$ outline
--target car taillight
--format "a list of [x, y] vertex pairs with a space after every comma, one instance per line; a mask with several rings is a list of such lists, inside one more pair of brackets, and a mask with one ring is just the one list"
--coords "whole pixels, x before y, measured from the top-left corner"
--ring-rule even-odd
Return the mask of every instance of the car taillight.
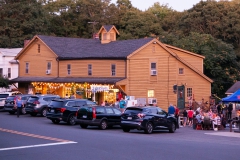
[[78, 111], [76, 111], [76, 118], [78, 115]]
[[142, 113], [138, 113], [138, 115], [136, 115], [140, 118], [144, 118], [145, 116], [146, 115]]
[[38, 101], [34, 101], [33, 104], [40, 104], [40, 102]]
[[62, 113], [67, 109], [65, 108], [61, 108], [60, 111]]
[[93, 118], [97, 119], [96, 118], [96, 108], [92, 108], [93, 116]]

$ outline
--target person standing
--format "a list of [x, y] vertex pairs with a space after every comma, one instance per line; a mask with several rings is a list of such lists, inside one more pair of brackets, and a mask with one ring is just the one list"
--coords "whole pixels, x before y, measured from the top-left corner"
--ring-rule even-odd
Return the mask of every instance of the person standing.
[[190, 107], [190, 110], [188, 112], [189, 126], [192, 126], [193, 124], [193, 117], [194, 113], [192, 109]]
[[174, 116], [175, 112], [175, 109], [173, 105], [171, 103], [168, 109], [168, 112], [169, 116]]
[[183, 115], [183, 126], [185, 127], [187, 123], [188, 114], [186, 110], [184, 108]]
[[180, 112], [177, 106], [175, 105], [174, 104], [175, 113], [175, 117], [177, 121], [177, 126], [175, 127], [179, 128], [179, 112]]
[[19, 118], [22, 107], [24, 105], [22, 99], [21, 101], [21, 96], [17, 96], [17, 99], [15, 101], [15, 105], [17, 108], [17, 117]]
[[232, 119], [232, 115], [233, 105], [234, 104], [230, 103], [227, 109], [228, 111], [228, 120], [231, 120]]
[[114, 106], [114, 107], [119, 108], [119, 99], [117, 98], [115, 103]]
[[121, 110], [123, 114], [125, 107], [126, 103], [123, 99], [122, 97], [119, 103], [120, 110]]

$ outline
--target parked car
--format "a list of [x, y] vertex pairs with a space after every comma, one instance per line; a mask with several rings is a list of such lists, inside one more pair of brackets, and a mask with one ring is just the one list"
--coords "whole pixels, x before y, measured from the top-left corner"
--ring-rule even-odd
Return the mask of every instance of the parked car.
[[89, 126], [99, 126], [99, 128], [103, 130], [107, 128], [108, 126], [109, 128], [112, 127], [114, 125], [120, 125], [121, 121], [121, 112], [118, 108], [112, 107], [98, 106], [94, 106], [90, 107], [86, 106], [85, 107], [81, 107], [78, 111], [76, 116], [76, 120], [75, 121], [80, 124], [81, 128], [86, 128]]
[[121, 117], [121, 125], [122, 129], [124, 132], [128, 132], [132, 129], [144, 130], [144, 132], [149, 134], [153, 132], [153, 130], [163, 129], [167, 129], [170, 133], [174, 133], [176, 129], [177, 123], [177, 122], [176, 118], [172, 116], [168, 116], [167, 112], [158, 107], [148, 106], [144, 107], [127, 107]]
[[4, 108], [5, 100], [8, 96], [17, 95], [22, 94], [22, 93], [18, 91], [15, 91], [11, 92], [6, 92], [0, 93], [0, 109], [3, 109]]
[[54, 99], [56, 100], [52, 100], [48, 106], [48, 111], [46, 115], [47, 118], [51, 120], [54, 124], [57, 124], [61, 122], [59, 121], [63, 121], [66, 122], [71, 125], [75, 125], [76, 124], [75, 120], [76, 116], [76, 113], [80, 107], [87, 106], [93, 106], [97, 105], [93, 102], [86, 99]]
[[[17, 113], [17, 108], [14, 107], [15, 102], [14, 102], [19, 95], [14, 95], [12, 96], [8, 96], [5, 101], [4, 108], [4, 110], [9, 112], [11, 114], [15, 114], [16, 111]], [[21, 97], [22, 102], [23, 100], [22, 113], [22, 114], [26, 114], [25, 107], [25, 106], [27, 99], [32, 95], [20, 95]]]
[[59, 99], [61, 97], [57, 95], [33, 95], [31, 96], [30, 96], [26, 103], [26, 108], [25, 106], [26, 113], [28, 113], [32, 116], [37, 116], [35, 115], [39, 114], [44, 117], [46, 116], [48, 104], [52, 101], [51, 100], [55, 99]]

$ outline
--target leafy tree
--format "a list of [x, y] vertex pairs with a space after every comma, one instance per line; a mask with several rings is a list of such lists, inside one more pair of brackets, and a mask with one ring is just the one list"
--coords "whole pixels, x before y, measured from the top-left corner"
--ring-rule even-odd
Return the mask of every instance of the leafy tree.
[[[197, 4], [191, 9], [186, 12], [188, 13], [184, 15], [179, 22], [179, 26], [178, 30], [182, 30], [183, 32], [186, 36], [190, 34], [191, 32], [195, 32], [203, 34], [211, 34], [214, 38], [221, 39], [226, 42], [232, 44], [236, 48], [240, 48], [240, 18], [239, 20], [240, 14], [240, 5], [239, 1], [227, 2], [229, 1], [220, 1], [218, 2], [213, 0], [210, 0], [206, 1], [201, 1]], [[240, 55], [240, 51], [236, 54]]]
[[19, 47], [23, 47], [24, 40], [32, 38], [34, 35], [39, 34], [43, 34], [47, 33], [48, 28], [48, 24], [47, 15], [42, 8], [42, 7], [41, 3], [37, 2], [37, 0], [1, 0], [0, 3], [0, 21], [1, 19], [0, 28], [0, 47], [6, 47], [10, 48]]
[[0, 87], [3, 88], [9, 88], [9, 79], [4, 77], [0, 76]]

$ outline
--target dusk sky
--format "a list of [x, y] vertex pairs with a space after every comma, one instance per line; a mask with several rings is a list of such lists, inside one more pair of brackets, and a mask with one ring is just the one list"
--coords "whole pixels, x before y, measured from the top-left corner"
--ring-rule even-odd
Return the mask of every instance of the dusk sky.
[[[130, 0], [133, 6], [143, 11], [147, 9], [152, 6], [155, 2], [159, 2], [161, 4], [168, 4], [168, 6], [175, 10], [180, 11], [182, 11], [192, 8], [193, 6], [194, 5], [201, 1], [202, 0]], [[111, 0], [112, 3], [116, 3], [117, 0]]]

